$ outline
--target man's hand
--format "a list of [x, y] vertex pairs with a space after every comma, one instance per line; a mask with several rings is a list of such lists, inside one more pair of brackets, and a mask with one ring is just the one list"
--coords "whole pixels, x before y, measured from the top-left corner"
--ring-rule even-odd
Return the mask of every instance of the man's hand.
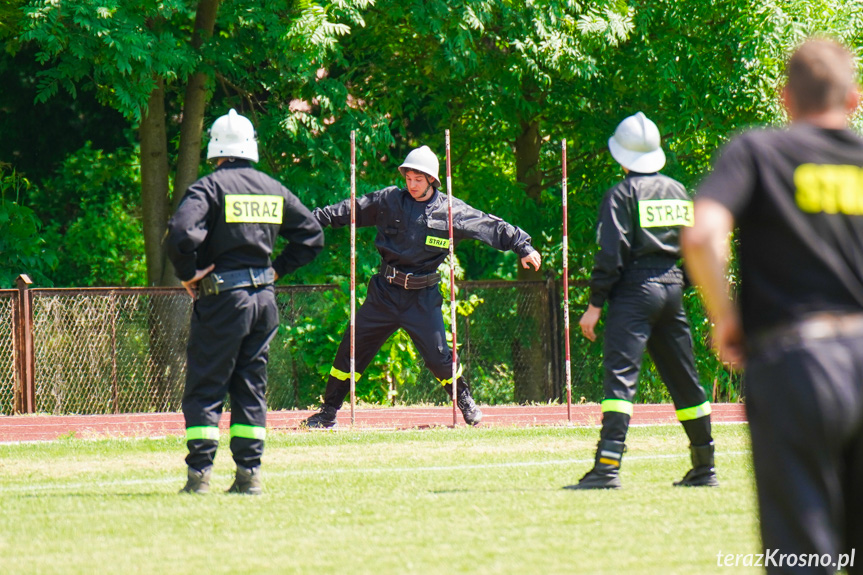
[[583, 335], [591, 341], [595, 341], [596, 337], [595, 328], [601, 316], [602, 309], [593, 305], [589, 305], [588, 308], [582, 316], [579, 322]]
[[538, 251], [533, 251], [528, 255], [522, 258], [521, 259], [521, 263], [524, 269], [529, 269], [530, 265], [532, 264], [536, 271], [539, 271], [541, 263], [541, 257]]
[[180, 281], [188, 294], [194, 299], [196, 299], [196, 291], [199, 281], [214, 270], [215, 264], [213, 264], [205, 269], [196, 270], [194, 277], [187, 281]]
[[732, 369], [737, 370], [743, 369], [746, 359], [743, 333], [739, 318], [736, 314], [731, 314], [715, 324], [712, 329], [712, 340], [713, 346], [720, 360]]

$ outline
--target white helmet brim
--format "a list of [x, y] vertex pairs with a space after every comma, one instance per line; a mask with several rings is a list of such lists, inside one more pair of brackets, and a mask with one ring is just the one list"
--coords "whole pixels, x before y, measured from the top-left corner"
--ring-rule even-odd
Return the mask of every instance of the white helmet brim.
[[608, 141], [609, 150], [614, 160], [624, 167], [633, 172], [644, 173], [652, 173], [660, 171], [666, 165], [666, 156], [664, 152], [661, 148], [648, 152], [640, 152], [627, 149], [617, 142], [613, 136]]
[[398, 168], [403, 177], [407, 170], [413, 170], [427, 175], [433, 178], [432, 185], [436, 188], [442, 186], [438, 176], [439, 172], [439, 161], [437, 157], [428, 146], [422, 146], [411, 151], [408, 155], [403, 163]]
[[661, 145], [661, 137], [657, 126], [641, 112], [637, 113], [624, 119], [617, 127], [613, 135], [608, 141], [609, 150], [613, 158], [621, 165], [631, 171], [641, 173], [652, 173], [657, 172], [663, 168], [667, 159]]

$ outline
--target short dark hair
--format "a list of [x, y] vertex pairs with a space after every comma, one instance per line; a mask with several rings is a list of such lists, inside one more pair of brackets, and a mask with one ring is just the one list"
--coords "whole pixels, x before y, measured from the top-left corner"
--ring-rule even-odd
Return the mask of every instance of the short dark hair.
[[844, 107], [848, 91], [853, 89], [857, 79], [856, 64], [850, 51], [837, 41], [826, 38], [814, 38], [806, 41], [797, 48], [788, 61], [786, 69], [787, 88], [792, 96], [796, 109], [803, 113], [816, 113]]
[[404, 171], [404, 176], [408, 173], [414, 173], [419, 174], [424, 176], [428, 179], [432, 179], [433, 180], [434, 178], [428, 174], [422, 171], [412, 168], [405, 168]]

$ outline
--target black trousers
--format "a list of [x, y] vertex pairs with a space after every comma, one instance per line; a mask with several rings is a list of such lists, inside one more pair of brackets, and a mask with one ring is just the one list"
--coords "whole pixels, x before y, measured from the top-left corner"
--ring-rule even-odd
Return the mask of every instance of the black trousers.
[[[707, 404], [707, 396], [699, 382], [694, 358], [690, 328], [683, 306], [683, 286], [676, 284], [645, 282], [617, 285], [609, 299], [604, 332], [604, 386], [605, 400], [620, 400], [631, 404], [636, 393], [644, 352], [648, 351], [671, 396], [679, 417], [682, 410]], [[602, 438], [625, 441], [630, 415], [615, 410], [606, 411], [604, 401]], [[693, 445], [702, 445], [710, 442], [709, 417], [680, 418]]]
[[[760, 513], [762, 541], [765, 550], [778, 550], [778, 554], [828, 554], [837, 562], [839, 554], [855, 551], [855, 566], [845, 566], [850, 574], [863, 573], [863, 424], [863, 335], [849, 337], [779, 344], [760, 351], [748, 358], [744, 381]], [[768, 573], [835, 573], [833, 568], [769, 566]]]
[[267, 408], [265, 396], [269, 345], [278, 327], [278, 313], [273, 286], [258, 288], [243, 288], [216, 295], [201, 297], [195, 303], [192, 315], [187, 353], [187, 378], [182, 404], [187, 431], [188, 454], [186, 461], [189, 466], [200, 470], [213, 464], [218, 444], [218, 425], [227, 394], [231, 399], [231, 449], [234, 461], [243, 467], [259, 467], [263, 450]]
[[[385, 342], [397, 329], [402, 328], [407, 332], [429, 369], [442, 384], [452, 383], [452, 354], [447, 342], [441, 307], [443, 301], [439, 285], [411, 291], [388, 283], [380, 274], [375, 274], [370, 281], [366, 299], [357, 311], [356, 320], [355, 357], [355, 370], [357, 379], [362, 374]], [[350, 333], [348, 325], [338, 349], [327, 385], [324, 403], [339, 410], [350, 391]], [[467, 385], [459, 377], [458, 386]]]

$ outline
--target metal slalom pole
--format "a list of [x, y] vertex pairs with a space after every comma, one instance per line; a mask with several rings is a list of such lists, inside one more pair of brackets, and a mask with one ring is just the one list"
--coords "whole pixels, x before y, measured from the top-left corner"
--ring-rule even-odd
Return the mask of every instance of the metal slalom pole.
[[350, 390], [351, 412], [351, 427], [355, 425], [356, 384], [355, 361], [356, 315], [356, 147], [355, 143], [356, 133], [352, 129], [350, 138], [351, 144], [350, 202], [351, 225], [350, 230], [350, 356]]
[[451, 324], [452, 342], [452, 406], [453, 426], [457, 426], [457, 400], [458, 394], [457, 371], [458, 360], [457, 347], [457, 324], [455, 284], [455, 267], [454, 244], [452, 201], [453, 197], [451, 169], [450, 129], [445, 129], [446, 153], [446, 172], [448, 207], [449, 251], [450, 287]]
[[568, 261], [568, 226], [567, 181], [567, 155], [566, 138], [562, 142], [562, 243], [563, 277], [564, 322], [565, 340], [565, 377], [567, 397], [567, 421], [572, 422], [571, 412], [572, 380], [570, 350], [570, 328], [569, 295], [568, 276], [569, 272]]

